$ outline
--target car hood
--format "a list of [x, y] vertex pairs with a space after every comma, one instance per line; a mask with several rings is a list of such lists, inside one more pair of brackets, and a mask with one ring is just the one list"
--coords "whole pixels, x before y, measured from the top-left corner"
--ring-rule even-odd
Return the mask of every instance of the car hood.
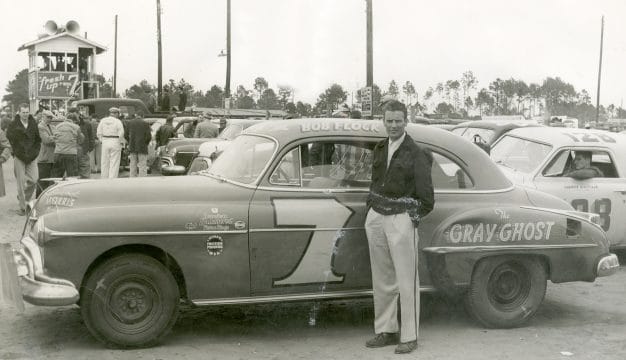
[[230, 140], [221, 140], [215, 139], [219, 141], [206, 142], [199, 146], [199, 156], [205, 156], [207, 157], [214, 153], [223, 151], [231, 144]]
[[170, 141], [167, 145], [166, 150], [168, 154], [175, 148], [177, 152], [186, 151], [197, 151], [201, 144], [208, 142], [220, 140], [216, 138], [187, 138], [183, 139], [179, 139]]
[[228, 201], [239, 198], [237, 194], [245, 192], [245, 188], [223, 181], [217, 180], [207, 176], [187, 176], [185, 177], [158, 177], [126, 178], [102, 180], [78, 180], [62, 182], [50, 188], [42, 194], [35, 205], [36, 215], [40, 216], [51, 212], [96, 208], [113, 208], [134, 207], [144, 205], [161, 205], [161, 210], [167, 210], [167, 207], [181, 204], [214, 203], [221, 201]]

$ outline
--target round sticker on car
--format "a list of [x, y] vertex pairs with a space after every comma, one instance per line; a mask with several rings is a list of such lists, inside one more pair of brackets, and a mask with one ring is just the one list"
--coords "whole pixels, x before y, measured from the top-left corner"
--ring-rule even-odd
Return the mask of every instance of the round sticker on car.
[[207, 240], [206, 247], [208, 254], [212, 256], [217, 256], [221, 254], [223, 250], [223, 241], [222, 237], [217, 235], [213, 235]]

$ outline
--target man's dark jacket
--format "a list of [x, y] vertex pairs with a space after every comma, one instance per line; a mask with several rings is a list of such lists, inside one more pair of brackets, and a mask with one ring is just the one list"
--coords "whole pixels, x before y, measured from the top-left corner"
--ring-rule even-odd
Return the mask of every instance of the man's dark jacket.
[[93, 131], [92, 125], [88, 120], [80, 118], [79, 126], [84, 136], [84, 140], [80, 145], [84, 155], [94, 150], [95, 146], [95, 137]]
[[389, 144], [388, 138], [378, 143], [374, 149], [373, 156], [372, 179], [370, 187], [370, 193], [367, 200], [367, 205], [377, 212], [384, 215], [392, 215], [407, 212], [415, 224], [432, 210], [434, 206], [434, 194], [431, 176], [432, 154], [418, 146], [407, 133], [405, 138], [391, 158], [389, 168], [387, 168], [387, 160]]
[[167, 142], [168, 144], [170, 138], [176, 137], [176, 132], [173, 127], [171, 123], [166, 123], [160, 126], [155, 135], [155, 139], [157, 147], [167, 145]]
[[9, 125], [7, 129], [6, 135], [11, 145], [13, 154], [17, 158], [27, 164], [35, 160], [38, 156], [40, 150], [41, 142], [37, 124], [34, 118], [30, 115], [29, 115], [27, 128], [24, 127], [20, 119], [19, 114]]
[[131, 153], [148, 154], [148, 145], [151, 139], [151, 132], [150, 125], [145, 121], [141, 118], [135, 118], [128, 122], [128, 132], [129, 152]]

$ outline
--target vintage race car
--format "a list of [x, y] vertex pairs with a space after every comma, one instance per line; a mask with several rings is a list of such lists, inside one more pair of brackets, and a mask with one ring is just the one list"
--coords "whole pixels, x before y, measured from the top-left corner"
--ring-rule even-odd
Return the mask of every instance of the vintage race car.
[[[86, 326], [94, 337], [112, 346], [129, 347], [154, 345], [166, 335], [176, 321], [181, 301], [195, 306], [364, 297], [372, 295], [369, 253], [364, 228], [373, 147], [386, 136], [380, 120], [299, 119], [286, 121], [266, 121], [245, 130], [208, 169], [193, 176], [71, 181], [48, 188], [40, 197], [28, 219], [21, 242], [24, 248], [14, 255], [25, 301], [38, 305], [79, 305]], [[433, 154], [432, 176], [436, 202], [434, 210], [420, 221], [419, 268], [421, 291], [438, 291], [452, 297], [464, 297], [473, 316], [487, 327], [515, 327], [527, 321], [542, 303], [548, 280], [553, 282], [588, 281], [614, 273], [619, 265], [617, 257], [609, 252], [606, 235], [597, 222], [599, 217], [573, 210], [567, 202], [542, 192], [514, 186], [482, 150], [446, 130], [410, 124], [406, 131], [421, 146]]]
[[[549, 127], [521, 128], [510, 131], [492, 146], [491, 157], [511, 180], [518, 184], [546, 192], [564, 199], [579, 211], [595, 213], [599, 215], [602, 227], [606, 232], [612, 248], [626, 248], [626, 224], [623, 220], [626, 216], [626, 136], [601, 130]], [[575, 154], [580, 151], [592, 153], [591, 166], [600, 170], [600, 175], [592, 177], [568, 176], [573, 168]]]

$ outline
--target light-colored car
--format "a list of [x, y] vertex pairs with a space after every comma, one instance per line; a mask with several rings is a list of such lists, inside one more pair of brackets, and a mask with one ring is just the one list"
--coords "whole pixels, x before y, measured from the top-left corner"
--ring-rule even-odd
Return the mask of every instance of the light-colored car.
[[[626, 248], [626, 182], [626, 135], [599, 130], [546, 127], [531, 127], [511, 130], [497, 141], [491, 148], [491, 158], [512, 181], [521, 185], [546, 192], [564, 199], [579, 211], [598, 213], [602, 228], [606, 231], [612, 248]], [[577, 176], [569, 176], [574, 166], [574, 159], [577, 152], [590, 152], [592, 156], [590, 165], [600, 170], [601, 175], [588, 178]]]

